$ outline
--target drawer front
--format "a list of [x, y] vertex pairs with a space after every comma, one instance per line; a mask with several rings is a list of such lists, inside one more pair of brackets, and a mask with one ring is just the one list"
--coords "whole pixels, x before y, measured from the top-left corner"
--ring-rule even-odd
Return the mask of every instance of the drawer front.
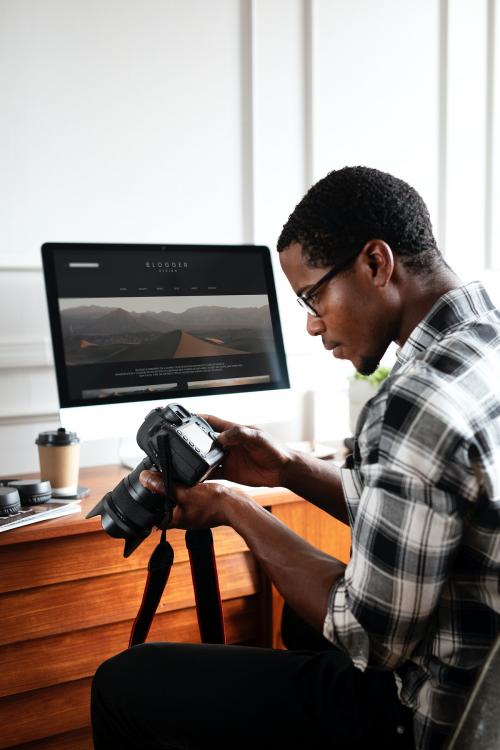
[[[128, 559], [123, 558], [123, 540], [112, 539], [102, 531], [97, 532], [4, 546], [0, 547], [0, 569], [9, 573], [0, 578], [0, 593], [20, 590], [74, 580], [84, 579], [136, 570], [146, 571], [149, 558], [160, 537], [158, 532], [153, 532]], [[242, 538], [228, 527], [221, 527], [213, 530], [215, 553], [219, 557], [247, 550], [247, 546]], [[168, 534], [168, 539], [173, 548], [175, 563], [189, 560], [182, 530], [170, 530]]]
[[89, 704], [91, 677], [78, 681], [5, 698], [0, 701], [0, 725], [2, 729], [0, 736], [0, 748], [7, 748], [56, 734], [90, 726]]
[[[91, 678], [99, 663], [126, 648], [132, 621], [128, 621], [58, 636], [13, 644], [0, 649], [1, 676], [0, 683], [0, 748], [7, 748], [33, 742], [32, 750], [38, 750], [38, 740], [88, 727]], [[262, 636], [260, 629], [261, 602], [257, 595], [223, 602], [228, 644], [259, 640]], [[156, 615], [147, 641], [166, 641], [199, 642], [195, 608]], [[72, 745], [56, 744], [64, 739], [54, 737], [44, 741], [40, 748], [63, 748], [67, 750]], [[75, 749], [87, 750], [87, 735], [78, 731], [75, 735]]]
[[[4, 594], [0, 596], [0, 645], [83, 629], [134, 618], [141, 602], [146, 578], [145, 570], [141, 570], [63, 583]], [[255, 561], [248, 551], [220, 557], [217, 562], [222, 599], [229, 599], [256, 593], [259, 585], [259, 576]], [[171, 611], [191, 607], [195, 604], [189, 562], [173, 565], [166, 591], [157, 612]]]
[[14, 750], [94, 750], [91, 727], [83, 727], [85, 728], [61, 734], [32, 742], [15, 745]]
[[[98, 665], [111, 656], [127, 648], [133, 619], [103, 626], [85, 629], [65, 634], [10, 644], [0, 648], [0, 697], [11, 695], [73, 681], [93, 675]], [[227, 643], [240, 643], [257, 639], [263, 634], [259, 632], [259, 597], [255, 595], [225, 601], [223, 605]], [[181, 610], [156, 614], [147, 641], [196, 642], [200, 640], [195, 607]]]

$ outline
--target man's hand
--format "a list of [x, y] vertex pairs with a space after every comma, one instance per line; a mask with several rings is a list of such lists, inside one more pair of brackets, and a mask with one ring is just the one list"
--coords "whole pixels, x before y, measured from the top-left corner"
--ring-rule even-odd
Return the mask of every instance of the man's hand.
[[[269, 435], [256, 427], [239, 425], [211, 415], [201, 415], [219, 435], [218, 440], [226, 451], [221, 467], [217, 467], [210, 475], [210, 479], [224, 479], [249, 486], [266, 487], [284, 487], [313, 503], [344, 523], [349, 523], [343, 491], [337, 467], [275, 443]], [[184, 492], [200, 493], [209, 504], [210, 487], [214, 497], [213, 504], [214, 516], [210, 525], [226, 525], [225, 510], [234, 510], [239, 493], [233, 489], [209, 483], [205, 489], [183, 488]], [[152, 491], [164, 492], [162, 481], [158, 474], [155, 486], [141, 482]], [[219, 513], [224, 505], [223, 521]], [[248, 501], [253, 502], [247, 495], [241, 493]], [[183, 517], [179, 523], [187, 523]], [[211, 513], [211, 508], [203, 511]]]
[[211, 473], [210, 478], [221, 478], [251, 486], [260, 486], [269, 487], [284, 486], [286, 469], [292, 460], [292, 452], [273, 442], [271, 436], [256, 427], [250, 426], [244, 426], [223, 420], [211, 415], [201, 415], [211, 426], [214, 430], [220, 433], [217, 441], [227, 450], [221, 468], [216, 469]]
[[[296, 611], [321, 633], [327, 609], [328, 598], [333, 584], [344, 575], [345, 565], [315, 548], [282, 523], [279, 519], [240, 490], [210, 482], [188, 487], [173, 485], [176, 503], [170, 527], [186, 529], [206, 528], [223, 525], [231, 526], [245, 541], [282, 595]], [[162, 478], [158, 472], [142, 471], [139, 478], [142, 484], [151, 491], [166, 494]]]
[[[244, 499], [251, 503], [254, 501], [241, 491], [227, 488], [223, 485], [211, 482], [206, 484], [202, 483], [189, 487], [178, 484], [173, 485], [176, 504], [174, 508], [170, 527], [185, 529], [209, 528], [227, 524], [227, 505], [232, 501]], [[165, 494], [165, 489], [162, 477], [158, 472], [143, 470], [139, 477], [140, 482], [149, 490], [160, 494]]]

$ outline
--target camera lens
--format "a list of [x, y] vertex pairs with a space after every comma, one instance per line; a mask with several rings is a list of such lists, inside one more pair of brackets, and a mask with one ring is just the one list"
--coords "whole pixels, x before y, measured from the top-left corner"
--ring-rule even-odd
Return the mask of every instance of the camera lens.
[[107, 493], [89, 513], [87, 519], [100, 514], [103, 530], [112, 537], [125, 539], [125, 547], [124, 556], [128, 557], [150, 533], [152, 528], [160, 523], [164, 516], [164, 501], [163, 497], [146, 489], [139, 481], [139, 476], [142, 470], [151, 468], [152, 464], [149, 459], [145, 459], [111, 491]]

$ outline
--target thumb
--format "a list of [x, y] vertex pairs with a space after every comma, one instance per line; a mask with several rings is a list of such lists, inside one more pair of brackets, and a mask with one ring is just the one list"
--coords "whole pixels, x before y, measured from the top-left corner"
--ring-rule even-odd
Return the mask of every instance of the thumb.
[[152, 472], [148, 470], [142, 470], [139, 476], [139, 480], [143, 486], [151, 492], [165, 495], [166, 494], [164, 485], [163, 480], [160, 474], [156, 472]]
[[240, 425], [236, 425], [219, 434], [217, 439], [220, 444], [227, 447], [240, 445], [256, 437], [256, 429], [249, 427]]

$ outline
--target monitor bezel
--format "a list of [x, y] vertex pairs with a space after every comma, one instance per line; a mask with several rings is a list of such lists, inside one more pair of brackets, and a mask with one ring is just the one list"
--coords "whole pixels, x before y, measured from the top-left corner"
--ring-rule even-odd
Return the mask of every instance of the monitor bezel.
[[[290, 384], [270, 251], [267, 246], [243, 244], [239, 245], [193, 244], [108, 243], [49, 242], [42, 245], [41, 251], [47, 303], [60, 408], [69, 408], [101, 405], [170, 400], [203, 396], [245, 393], [286, 389], [290, 388]], [[122, 250], [126, 252], [151, 251], [170, 252], [197, 252], [212, 251], [232, 253], [239, 251], [250, 252], [260, 256], [263, 264], [277, 359], [281, 376], [276, 382], [212, 388], [189, 389], [173, 391], [166, 390], [164, 396], [157, 393], [119, 396], [112, 399], [70, 399], [68, 388], [60, 311], [54, 259], [55, 252], [62, 250], [82, 252], [89, 251]]]

